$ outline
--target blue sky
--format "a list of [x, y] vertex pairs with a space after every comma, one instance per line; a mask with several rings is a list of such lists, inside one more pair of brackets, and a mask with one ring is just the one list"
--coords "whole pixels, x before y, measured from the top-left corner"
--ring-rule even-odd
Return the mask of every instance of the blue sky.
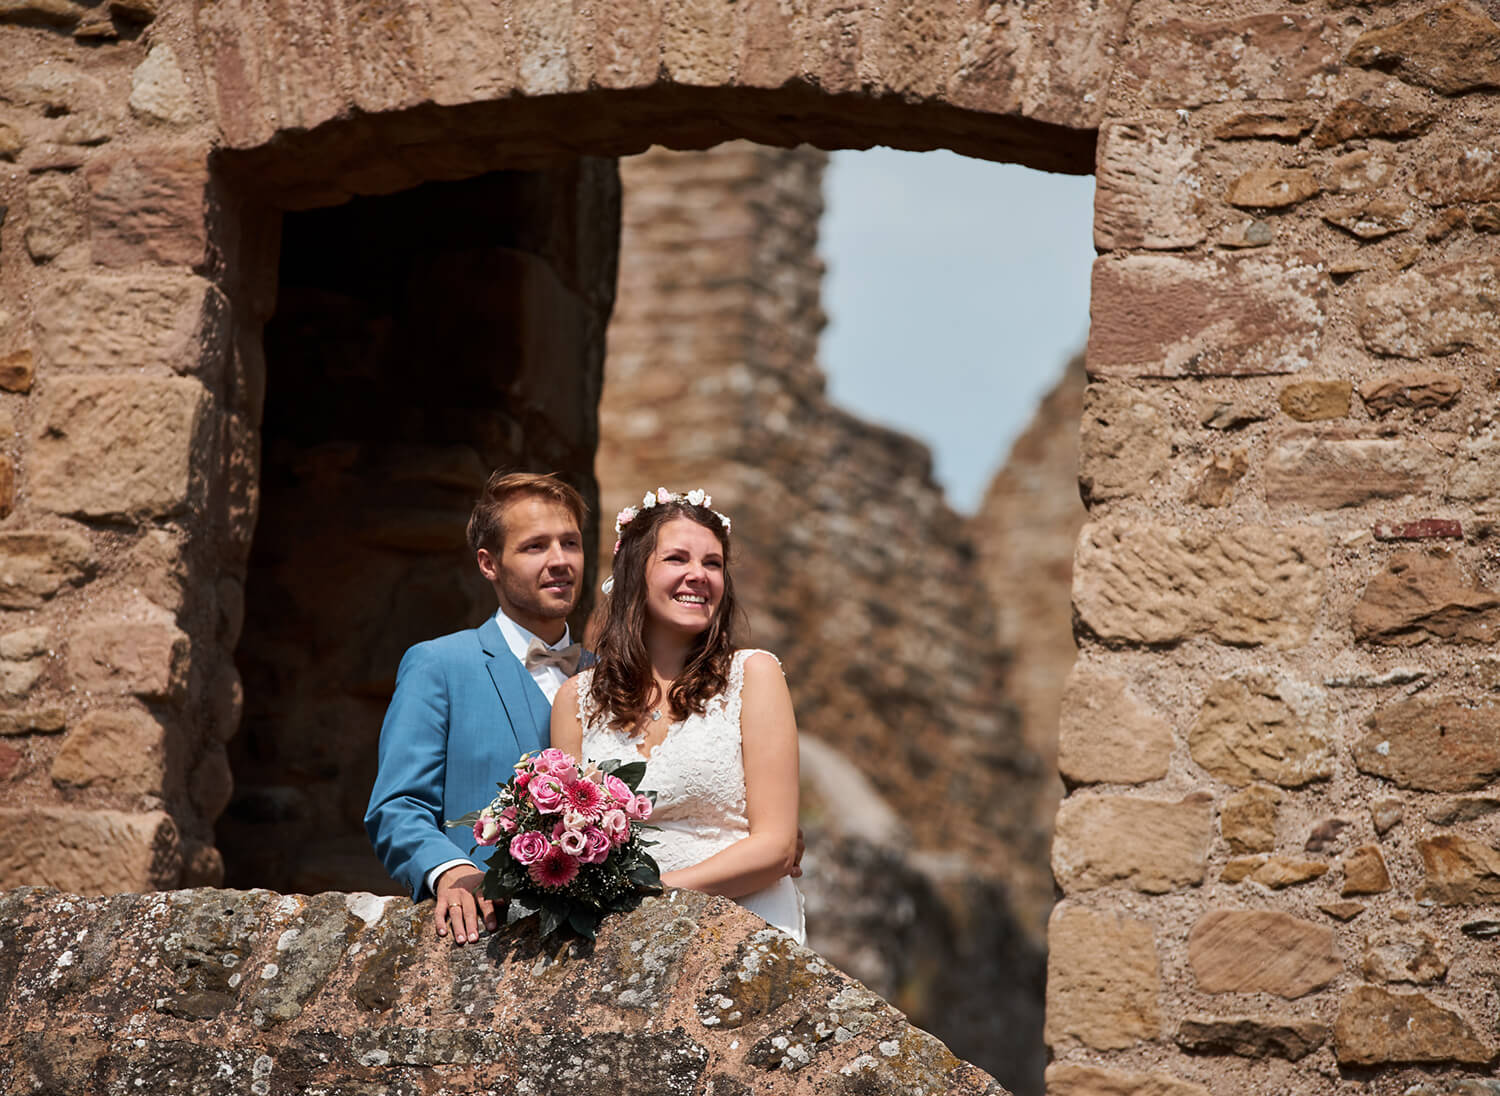
[[1086, 337], [1094, 180], [962, 158], [949, 152], [911, 153], [881, 148], [834, 154], [826, 179], [820, 249], [828, 265], [822, 304], [830, 318], [819, 352], [834, 400], [863, 417], [911, 433], [932, 446], [936, 476], [956, 509], [971, 512], [1039, 401]]

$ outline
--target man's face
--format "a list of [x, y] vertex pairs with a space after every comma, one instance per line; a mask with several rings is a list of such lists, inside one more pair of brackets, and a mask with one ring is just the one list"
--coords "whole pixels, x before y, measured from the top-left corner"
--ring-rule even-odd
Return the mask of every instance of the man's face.
[[568, 508], [544, 496], [523, 495], [507, 504], [500, 514], [504, 542], [497, 554], [481, 548], [477, 554], [480, 570], [494, 587], [502, 609], [514, 621], [548, 643], [561, 638], [565, 621], [580, 597], [584, 565], [582, 533]]

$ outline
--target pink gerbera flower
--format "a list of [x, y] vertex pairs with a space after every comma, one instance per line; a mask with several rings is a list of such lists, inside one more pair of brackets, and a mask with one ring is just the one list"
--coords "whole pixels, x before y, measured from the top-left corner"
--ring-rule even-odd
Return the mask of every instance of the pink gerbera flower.
[[540, 859], [529, 865], [528, 872], [533, 882], [542, 887], [552, 889], [564, 887], [577, 876], [579, 868], [578, 860], [554, 844]]
[[577, 781], [566, 788], [566, 796], [570, 807], [592, 819], [597, 819], [603, 803], [604, 793], [600, 786], [590, 781]]

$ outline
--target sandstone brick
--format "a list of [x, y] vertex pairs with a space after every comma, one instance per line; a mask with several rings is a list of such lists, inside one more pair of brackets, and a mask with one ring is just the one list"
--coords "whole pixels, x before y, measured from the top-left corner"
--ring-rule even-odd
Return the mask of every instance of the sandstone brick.
[[1447, 973], [1451, 959], [1440, 940], [1425, 930], [1394, 928], [1373, 933], [1366, 937], [1363, 964], [1364, 975], [1372, 982], [1391, 983], [1430, 984], [1442, 980]]
[[1266, 500], [1274, 504], [1292, 504], [1321, 509], [1364, 505], [1374, 501], [1422, 494], [1441, 483], [1447, 470], [1446, 456], [1423, 438], [1367, 436], [1352, 430], [1290, 430], [1277, 438], [1264, 466]]
[[1474, 821], [1500, 811], [1500, 798], [1485, 796], [1459, 798], [1430, 808], [1425, 815], [1426, 820], [1440, 826], [1449, 826]]
[[33, 658], [47, 653], [49, 645], [50, 633], [46, 626], [36, 626], [16, 630], [0, 635], [0, 659], [13, 660], [21, 660]]
[[1323, 381], [1311, 380], [1283, 386], [1278, 396], [1279, 405], [1286, 414], [1301, 422], [1317, 421], [1347, 417], [1353, 388], [1352, 383], [1347, 381]]
[[1225, 454], [1213, 454], [1200, 471], [1189, 492], [1188, 500], [1206, 508], [1218, 507], [1227, 504], [1232, 497], [1236, 486], [1249, 470], [1248, 451], [1242, 447]]
[[1257, 218], [1231, 223], [1223, 228], [1216, 242], [1221, 247], [1236, 249], [1264, 247], [1274, 242], [1275, 233], [1270, 221]]
[[40, 352], [52, 370], [117, 370], [167, 367], [179, 373], [200, 373], [210, 380], [218, 374], [228, 349], [228, 305], [222, 293], [207, 279], [184, 273], [142, 272], [125, 275], [78, 276], [53, 285], [41, 293], [34, 323]]
[[1377, 834], [1383, 836], [1391, 830], [1404, 819], [1404, 802], [1399, 799], [1391, 798], [1377, 801], [1371, 805], [1370, 810], [1372, 824]]
[[1450, 95], [1480, 88], [1500, 86], [1500, 27], [1481, 10], [1463, 0], [1456, 0], [1427, 10], [1414, 17], [1362, 34], [1348, 54], [1349, 63], [1392, 72], [1404, 81]]
[[1075, 665], [1064, 686], [1058, 738], [1058, 769], [1065, 779], [1077, 783], [1142, 783], [1166, 776], [1172, 748], [1172, 731], [1166, 721], [1143, 705], [1130, 691], [1124, 678], [1095, 672]]
[[1372, 414], [1381, 415], [1399, 408], [1413, 408], [1446, 407], [1455, 402], [1463, 388], [1462, 379], [1452, 374], [1426, 369], [1419, 369], [1385, 375], [1371, 379], [1360, 386], [1360, 397]]
[[1343, 923], [1351, 922], [1362, 914], [1366, 908], [1363, 904], [1352, 901], [1320, 903], [1317, 908], [1326, 914]]
[[1331, 1034], [1328, 1025], [1311, 1018], [1269, 1015], [1270, 1016], [1187, 1017], [1179, 1025], [1175, 1037], [1178, 1045], [1193, 1054], [1229, 1054], [1256, 1059], [1274, 1057], [1297, 1062], [1323, 1045]]
[[1345, 897], [1383, 893], [1390, 889], [1391, 883], [1383, 856], [1378, 845], [1370, 844], [1351, 850], [1345, 857], [1343, 863], [1344, 882], [1340, 894]]
[[28, 770], [26, 754], [9, 745], [0, 744], [0, 782], [8, 782], [23, 777]]
[[210, 822], [218, 818], [230, 801], [234, 786], [233, 776], [227, 754], [221, 745], [211, 744], [204, 752], [189, 778], [189, 795], [200, 818]]
[[1282, 793], [1274, 787], [1262, 784], [1253, 784], [1226, 798], [1220, 812], [1220, 832], [1232, 852], [1239, 854], [1268, 852], [1275, 847], [1277, 811], [1282, 799]]
[[1271, 417], [1271, 411], [1239, 402], [1214, 398], [1209, 398], [1201, 401], [1198, 406], [1198, 422], [1207, 428], [1221, 431], [1236, 430]]
[[30, 350], [20, 350], [0, 355], [0, 389], [11, 392], [24, 393], [29, 391], [34, 380], [35, 373], [34, 356]]
[[1079, 485], [1086, 503], [1139, 494], [1164, 470], [1173, 450], [1167, 413], [1159, 401], [1148, 393], [1126, 384], [1090, 384], [1085, 393], [1080, 445]]
[[1359, 771], [1382, 777], [1402, 787], [1428, 791], [1454, 792], [1479, 790], [1500, 776], [1500, 707], [1463, 698], [1419, 696], [1385, 705], [1370, 718], [1370, 731], [1354, 745], [1353, 756]]
[[1233, 100], [1301, 100], [1321, 94], [1324, 84], [1339, 69], [1340, 53], [1338, 27], [1315, 16], [1279, 12], [1230, 20], [1192, 21], [1170, 17], [1133, 27], [1131, 48], [1124, 60], [1124, 85], [1156, 106], [1187, 107]]
[[195, 145], [153, 148], [134, 147], [105, 153], [90, 161], [86, 174], [90, 191], [89, 216], [93, 260], [105, 266], [122, 267], [142, 263], [197, 266], [205, 262], [207, 241], [206, 204], [207, 148]]
[[1264, 166], [1244, 173], [1231, 182], [1225, 194], [1225, 201], [1237, 207], [1271, 209], [1290, 207], [1318, 194], [1321, 189], [1314, 172], [1309, 170]]
[[160, 43], [153, 46], [145, 59], [132, 73], [129, 106], [136, 114], [152, 121], [175, 125], [187, 125], [197, 120], [198, 116], [190, 89], [170, 45]]
[[1464, 540], [1462, 522], [1452, 519], [1423, 518], [1412, 521], [1400, 522], [1377, 522], [1370, 530], [1377, 541]]
[[1315, 854], [1322, 854], [1334, 850], [1341, 844], [1343, 832], [1351, 825], [1346, 819], [1331, 817], [1319, 821], [1312, 829], [1304, 845], [1304, 851]]
[[1424, 883], [1417, 891], [1418, 901], [1428, 899], [1441, 905], [1450, 906], [1484, 905], [1500, 902], [1500, 849], [1453, 834], [1443, 834], [1419, 841], [1418, 847], [1425, 873]]
[[1323, 213], [1323, 220], [1362, 240], [1373, 241], [1410, 229], [1415, 222], [1415, 212], [1404, 202], [1380, 198], [1370, 198], [1358, 202], [1331, 207]]
[[1094, 263], [1087, 365], [1092, 377], [1168, 377], [1296, 373], [1315, 360], [1325, 322], [1326, 275], [1311, 261], [1273, 259], [1254, 254], [1192, 258], [1163, 255], [1104, 256]]
[[43, 262], [56, 257], [69, 246], [82, 238], [86, 227], [80, 199], [80, 188], [71, 176], [58, 173], [45, 173], [32, 180], [26, 188], [27, 220], [24, 238], [27, 250], [34, 260]]
[[132, 814], [116, 811], [61, 808], [0, 808], [0, 890], [25, 885], [55, 886], [76, 894], [107, 894], [152, 891], [176, 886], [180, 864], [179, 839], [171, 818], [163, 812]]
[[1152, 928], [1148, 922], [1077, 908], [1063, 902], [1054, 908], [1048, 927], [1048, 964], [1045, 1039], [1054, 1050], [1074, 1042], [1099, 1050], [1123, 1049], [1158, 1036], [1161, 1028], [1159, 963]]
[[133, 709], [89, 711], [68, 733], [52, 764], [51, 777], [54, 783], [66, 786], [101, 788], [121, 796], [160, 796], [164, 794], [166, 734], [161, 724], [145, 712]]
[[1211, 798], [1202, 792], [1175, 802], [1123, 796], [1070, 796], [1059, 808], [1052, 848], [1053, 873], [1066, 894], [1120, 884], [1149, 893], [1161, 893], [1202, 883], [1213, 829]]
[[38, 709], [0, 712], [0, 736], [13, 736], [33, 734], [51, 734], [61, 732], [66, 726], [65, 713], [59, 708], [42, 708]]
[[1233, 115], [1215, 127], [1214, 136], [1219, 139], [1244, 139], [1271, 138], [1283, 140], [1295, 140], [1312, 129], [1317, 120], [1315, 103], [1287, 103], [1243, 112]]
[[195, 448], [201, 442], [208, 401], [204, 387], [190, 379], [90, 378], [58, 378], [49, 384], [38, 412], [40, 426], [30, 458], [30, 494], [33, 504], [61, 513], [100, 517], [165, 516], [179, 512], [189, 502]]
[[94, 573], [94, 560], [89, 543], [83, 537], [69, 533], [34, 531], [0, 532], [0, 607], [14, 609], [37, 608], [67, 585], [80, 585]]
[[14, 462], [7, 456], [0, 455], [0, 519], [7, 517], [13, 512], [16, 498], [16, 480]]
[[[1407, 188], [1414, 197], [1431, 205], [1446, 206], [1458, 203], [1476, 203], [1500, 200], [1500, 158], [1491, 146], [1488, 134], [1470, 136], [1454, 154], [1438, 154], [1425, 158], [1413, 176]], [[1461, 223], [1464, 211], [1460, 210], [1455, 223]]]
[[44, 663], [40, 660], [14, 661], [0, 660], [0, 695], [8, 697], [20, 697], [31, 691], [40, 679], [45, 669]]
[[1361, 194], [1383, 188], [1395, 175], [1395, 166], [1389, 158], [1362, 149], [1336, 157], [1330, 164], [1324, 175], [1325, 190], [1342, 194]]
[[1209, 1090], [1203, 1086], [1160, 1071], [1140, 1073], [1055, 1062], [1047, 1067], [1045, 1078], [1047, 1096], [1210, 1096]]
[[1215, 910], [1198, 919], [1189, 935], [1189, 961], [1200, 991], [1208, 993], [1263, 992], [1295, 999], [1326, 986], [1343, 971], [1332, 929], [1278, 911]]
[[1467, 223], [1467, 213], [1462, 207], [1450, 207], [1439, 214], [1429, 225], [1425, 234], [1427, 241], [1433, 243], [1440, 242]]
[[1328, 738], [1326, 699], [1319, 688], [1252, 671], [1217, 681], [1208, 689], [1199, 716], [1189, 733], [1188, 745], [1194, 760], [1215, 778], [1238, 786], [1263, 780], [1286, 787], [1298, 787], [1332, 775], [1332, 756]]
[[1237, 645], [1301, 646], [1308, 636], [1322, 596], [1327, 547], [1323, 532], [1304, 528], [1272, 529], [1250, 526], [1220, 533], [1124, 523], [1092, 523], [1081, 531], [1075, 561], [1073, 596], [1077, 622], [1101, 639], [1156, 644], [1177, 642], [1198, 635]]
[[69, 649], [69, 669], [79, 687], [92, 693], [127, 693], [162, 700], [180, 695], [185, 686], [189, 648], [188, 636], [168, 621], [127, 622], [101, 621], [83, 625], [73, 635]]
[[1412, 551], [1395, 553], [1384, 570], [1371, 579], [1355, 607], [1351, 620], [1356, 641], [1387, 646], [1411, 646], [1433, 641], [1472, 643], [1493, 643], [1500, 634], [1500, 593], [1473, 584], [1464, 577], [1455, 558]]
[[1481, 1064], [1492, 1058], [1494, 1052], [1481, 1041], [1464, 1017], [1435, 1004], [1419, 993], [1398, 994], [1371, 986], [1359, 986], [1342, 998], [1334, 1027], [1335, 1055], [1342, 1066], [1371, 1066], [1396, 1063], [1426, 1063], [1455, 1062]]
[[1336, 104], [1317, 125], [1312, 137], [1314, 147], [1327, 148], [1355, 139], [1382, 138], [1394, 140], [1411, 138], [1426, 133], [1438, 116], [1417, 100], [1368, 102], [1357, 99], [1345, 99]]
[[1461, 441], [1450, 472], [1446, 492], [1449, 497], [1472, 502], [1486, 509], [1493, 509], [1500, 505], [1500, 424], [1492, 423]]
[[1500, 314], [1486, 303], [1500, 294], [1500, 258], [1452, 263], [1425, 271], [1408, 271], [1366, 291], [1356, 307], [1356, 322], [1365, 347], [1373, 353], [1409, 358], [1446, 354], [1466, 346], [1490, 353], [1500, 348]]
[[1263, 854], [1232, 859], [1226, 865], [1220, 877], [1222, 882], [1235, 884], [1248, 880], [1272, 890], [1279, 890], [1309, 882], [1320, 878], [1328, 872], [1328, 865], [1320, 862], [1285, 856], [1267, 856]]
[[1096, 174], [1094, 233], [1096, 249], [1102, 250], [1133, 248], [1166, 249], [1190, 247], [1206, 238], [1201, 218], [1200, 180], [1197, 164], [1198, 147], [1178, 128], [1151, 125], [1147, 122], [1110, 123], [1101, 129]]

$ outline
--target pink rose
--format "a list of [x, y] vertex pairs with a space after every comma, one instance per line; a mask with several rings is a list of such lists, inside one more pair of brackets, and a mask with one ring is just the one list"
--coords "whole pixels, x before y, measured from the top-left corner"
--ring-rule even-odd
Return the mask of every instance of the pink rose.
[[585, 832], [585, 846], [579, 857], [582, 863], [589, 864], [596, 864], [603, 863], [607, 858], [612, 847], [612, 843], [609, 838], [600, 828], [591, 826]]
[[[560, 824], [562, 828], [569, 830], [580, 831], [587, 827], [590, 820], [587, 815], [570, 808], [564, 812], [562, 820]], [[554, 837], [558, 836], [554, 832]]]
[[615, 845], [623, 844], [630, 837], [630, 827], [628, 818], [622, 810], [609, 810], [604, 812], [599, 823], [599, 827], [608, 839]]
[[574, 758], [559, 748], [548, 748], [539, 754], [534, 765], [536, 772], [553, 775], [565, 786], [577, 779], [577, 770]]
[[653, 806], [649, 798], [643, 794], [635, 794], [624, 810], [630, 818], [641, 821], [649, 820], [653, 810]]
[[497, 818], [486, 813], [482, 813], [476, 821], [473, 828], [474, 841], [481, 846], [492, 846], [499, 843], [501, 828]]
[[530, 865], [541, 859], [552, 846], [544, 835], [537, 831], [527, 831], [514, 836], [509, 845], [509, 852], [512, 858], [522, 865]]
[[584, 852], [587, 844], [585, 834], [581, 831], [563, 829], [560, 834], [555, 833], [554, 837], [559, 847], [571, 856], [578, 857]]
[[603, 783], [604, 789], [612, 799], [622, 806], [630, 802], [634, 795], [628, 784], [614, 775], [605, 775]]
[[513, 805], [504, 809], [497, 818], [497, 822], [501, 831], [508, 834], [514, 834], [517, 828], [517, 807]]
[[560, 810], [565, 798], [564, 786], [553, 775], [535, 777], [528, 787], [527, 791], [535, 808], [545, 814]]

